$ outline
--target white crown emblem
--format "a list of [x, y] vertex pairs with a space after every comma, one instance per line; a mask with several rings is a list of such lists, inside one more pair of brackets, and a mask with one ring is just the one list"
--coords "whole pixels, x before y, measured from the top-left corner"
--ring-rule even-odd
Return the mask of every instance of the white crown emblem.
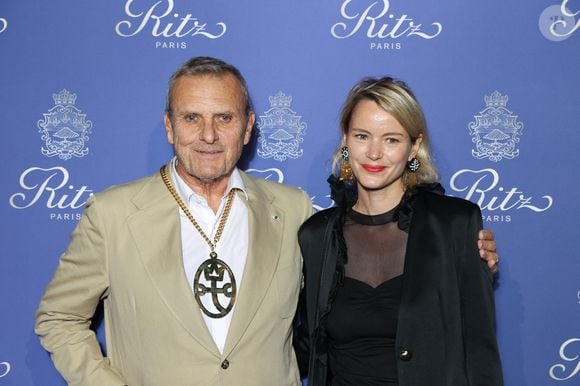
[[53, 95], [55, 106], [49, 109], [47, 113], [43, 113], [44, 119], [37, 122], [41, 138], [45, 143], [45, 147], [41, 147], [42, 154], [49, 157], [57, 156], [63, 160], [67, 160], [73, 157], [82, 157], [88, 154], [89, 150], [84, 144], [89, 140], [89, 135], [92, 125], [92, 121], [85, 121], [86, 115], [74, 105], [76, 101], [77, 95], [64, 89], [58, 93]]
[[475, 121], [469, 123], [469, 131], [476, 149], [472, 150], [472, 154], [475, 158], [480, 159], [487, 158], [492, 161], [498, 162], [504, 158], [513, 159], [519, 155], [519, 149], [516, 148], [516, 144], [520, 141], [519, 136], [522, 135], [523, 127], [523, 123], [516, 120], [519, 117], [506, 108], [509, 97], [496, 91], [484, 98], [487, 107], [477, 115], [474, 116]]
[[485, 96], [484, 99], [486, 103], [487, 107], [505, 107], [507, 106], [507, 102], [509, 99], [508, 95], [502, 96], [498, 91], [494, 91], [491, 96]]
[[280, 91], [275, 95], [269, 97], [271, 108], [260, 116], [260, 120], [257, 125], [259, 131], [259, 135], [258, 139], [260, 147], [257, 152], [259, 156], [265, 159], [272, 158], [280, 162], [284, 161], [288, 158], [296, 159], [303, 155], [303, 151], [300, 147], [306, 130], [306, 123], [301, 122], [301, 116], [298, 116], [294, 111], [290, 109], [292, 98]]
[[76, 101], [77, 97], [76, 94], [71, 93], [65, 89], [62, 90], [62, 91], [57, 94], [52, 94], [55, 105], [64, 105], [62, 106], [70, 105], [74, 105]]
[[290, 108], [292, 100], [292, 96], [287, 96], [283, 93], [280, 91], [274, 96], [270, 96], [269, 99], [271, 106], [271, 107], [280, 108]]

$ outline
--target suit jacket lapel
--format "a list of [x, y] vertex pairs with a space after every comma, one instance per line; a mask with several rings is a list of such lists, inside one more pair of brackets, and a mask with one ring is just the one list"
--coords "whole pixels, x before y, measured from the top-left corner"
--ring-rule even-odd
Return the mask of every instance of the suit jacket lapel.
[[273, 204], [274, 198], [261, 189], [258, 185], [243, 173], [242, 175], [248, 196], [247, 202], [249, 219], [249, 239], [248, 254], [241, 286], [235, 308], [224, 350], [225, 357], [234, 350], [254, 317], [271, 284], [280, 257], [284, 216], [284, 212]]
[[183, 266], [180, 230], [179, 208], [169, 193], [159, 175], [152, 178], [148, 185], [135, 196], [133, 201], [140, 210], [128, 219], [128, 226], [135, 240], [142, 261], [154, 286], [172, 314], [189, 334], [211, 353], [220, 358], [220, 354], [206, 326], [187, 280]]

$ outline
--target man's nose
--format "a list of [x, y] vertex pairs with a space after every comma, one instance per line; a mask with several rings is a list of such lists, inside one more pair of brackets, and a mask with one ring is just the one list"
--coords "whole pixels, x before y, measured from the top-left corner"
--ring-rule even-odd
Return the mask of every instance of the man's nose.
[[213, 121], [208, 123], [207, 122], [202, 125], [200, 133], [200, 140], [201, 140], [207, 143], [213, 143], [219, 140], [219, 138], [216, 125]]

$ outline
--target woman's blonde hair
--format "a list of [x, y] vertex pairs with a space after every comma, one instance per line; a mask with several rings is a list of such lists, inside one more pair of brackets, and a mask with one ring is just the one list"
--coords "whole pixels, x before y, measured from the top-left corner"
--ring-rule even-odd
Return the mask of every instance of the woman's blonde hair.
[[[359, 102], [363, 100], [371, 100], [395, 118], [408, 133], [413, 144], [420, 135], [422, 139], [416, 158], [422, 163], [415, 173], [406, 168], [402, 177], [408, 190], [417, 184], [438, 182], [438, 173], [432, 159], [429, 137], [423, 112], [415, 96], [411, 90], [404, 82], [389, 77], [373, 78], [369, 77], [361, 80], [351, 89], [341, 110], [340, 123], [341, 137], [348, 134], [352, 113]], [[333, 157], [333, 172], [338, 176], [342, 159], [341, 150], [344, 144], [338, 148]]]

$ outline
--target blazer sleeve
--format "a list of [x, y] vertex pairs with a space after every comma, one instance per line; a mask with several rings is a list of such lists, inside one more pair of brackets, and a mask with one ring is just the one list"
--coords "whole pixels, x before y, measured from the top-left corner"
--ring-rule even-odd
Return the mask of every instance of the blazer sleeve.
[[36, 314], [35, 332], [39, 337], [43, 346], [50, 354], [56, 368], [70, 385], [96, 386], [109, 385], [124, 385], [125, 383], [109, 365], [108, 359], [104, 358], [94, 331], [90, 329], [91, 321], [100, 300], [106, 298], [109, 289], [106, 258], [106, 243], [102, 224], [100, 223], [95, 198], [91, 197], [80, 221], [71, 238], [71, 242], [66, 251], [61, 257], [57, 269], [42, 298]]
[[[305, 246], [303, 234], [303, 230], [308, 221], [306, 221], [300, 228], [297, 236], [301, 252], [303, 264], [302, 275], [302, 287], [298, 302], [294, 325], [295, 325], [293, 339], [293, 344], [301, 377], [305, 378], [308, 374], [310, 347], [310, 332], [308, 326], [307, 311], [306, 287], [309, 273], [308, 266], [311, 262], [311, 258], [308, 254], [308, 250]], [[314, 210], [312, 209], [309, 216], [313, 214]]]
[[485, 262], [481, 260], [475, 243], [478, 232], [482, 227], [482, 219], [479, 207], [474, 204], [468, 220], [467, 233], [464, 238], [464, 249], [460, 265], [460, 283], [461, 309], [466, 368], [469, 385], [493, 386], [503, 385], [502, 372], [496, 337], [495, 312], [493, 288], [493, 277]]
[[310, 347], [310, 334], [307, 322], [307, 310], [304, 298], [305, 294], [301, 293], [299, 300], [295, 323], [296, 327], [294, 333], [293, 345], [295, 350], [298, 365], [301, 377], [305, 378], [308, 374]]

